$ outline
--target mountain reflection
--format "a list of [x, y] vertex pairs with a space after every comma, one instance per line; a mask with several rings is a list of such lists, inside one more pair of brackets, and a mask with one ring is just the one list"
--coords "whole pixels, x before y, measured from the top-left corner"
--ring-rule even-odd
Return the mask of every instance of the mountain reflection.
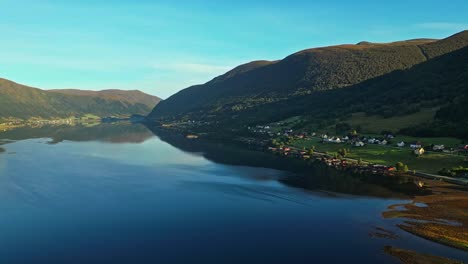
[[[411, 185], [402, 185], [396, 180], [385, 177], [375, 177], [369, 178], [361, 177], [322, 166], [311, 166], [300, 160], [289, 159], [258, 151], [248, 149], [224, 142], [205, 141], [201, 139], [191, 140], [179, 135], [165, 131], [146, 127], [142, 125], [120, 122], [122, 123], [105, 123], [90, 127], [81, 125], [71, 126], [47, 126], [39, 128], [24, 127], [0, 133], [0, 137], [5, 145], [9, 139], [15, 141], [36, 138], [50, 138], [49, 144], [57, 144], [65, 140], [78, 142], [97, 141], [115, 144], [124, 143], [142, 143], [156, 136], [169, 145], [194, 157], [202, 157], [213, 162], [227, 165], [268, 168], [290, 173], [258, 175], [244, 172], [239, 175], [260, 181], [277, 181], [285, 185], [309, 191], [317, 191], [386, 198], [408, 198], [414, 193]], [[144, 164], [157, 162], [147, 157], [148, 153], [141, 153], [142, 157], [127, 157], [122, 149], [121, 159], [147, 160]], [[248, 190], [230, 189], [230, 186], [222, 186], [225, 191], [241, 192], [245, 194], [250, 192]], [[182, 172], [186, 163], [179, 159], [177, 165]], [[219, 185], [213, 185], [208, 188], [221, 189]], [[200, 169], [204, 169], [202, 163], [197, 162]], [[164, 159], [160, 156], [159, 161], [163, 163]], [[219, 175], [223, 175], [223, 173], [210, 172]], [[258, 197], [258, 194], [250, 194]]]
[[0, 138], [11, 140], [21, 140], [37, 138], [51, 138], [50, 144], [56, 144], [65, 140], [78, 142], [89, 141], [99, 141], [113, 143], [141, 143], [153, 137], [153, 135], [145, 126], [136, 124], [125, 123], [104, 123], [94, 126], [76, 125], [72, 126], [68, 125], [44, 126], [39, 128], [23, 127], [3, 132], [0, 133]]
[[[227, 143], [187, 139], [182, 136], [166, 132], [158, 129], [150, 128], [160, 139], [179, 149], [188, 153], [193, 153], [197, 155], [202, 155], [213, 162], [232, 165], [271, 168], [273, 169], [293, 172], [279, 178], [278, 181], [286, 185], [312, 191], [323, 191], [346, 194], [387, 198], [397, 198], [404, 199], [409, 198], [417, 191], [412, 184], [400, 184], [398, 178], [381, 177], [375, 176], [371, 178], [361, 177], [323, 166], [310, 166], [301, 160], [285, 158], [262, 152], [248, 149]], [[261, 181], [261, 176], [257, 178]], [[220, 186], [211, 186], [217, 188]]]

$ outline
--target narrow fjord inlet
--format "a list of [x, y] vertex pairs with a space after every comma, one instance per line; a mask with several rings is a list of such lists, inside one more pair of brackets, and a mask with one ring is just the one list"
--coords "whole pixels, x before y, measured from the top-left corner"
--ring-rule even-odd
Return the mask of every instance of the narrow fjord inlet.
[[346, 263], [369, 264], [468, 264], [468, 2], [464, 0], [441, 0], [379, 2], [368, 0], [267, 1], [151, 0], [66, 1], [0, 0], [0, 141], [0, 264], [177, 264]]
[[[382, 214], [392, 205], [411, 203], [411, 195], [394, 189], [391, 185], [369, 183], [356, 178], [336, 175], [330, 171], [310, 170], [290, 172], [290, 162], [234, 146], [189, 140], [182, 137], [154, 134], [142, 125], [120, 124], [103, 124], [91, 128], [60, 126], [18, 130], [4, 136], [13, 140], [4, 145], [6, 153], [0, 156], [1, 188], [0, 206], [4, 212], [0, 220], [2, 246], [0, 258], [3, 263], [45, 262], [50, 263], [93, 263], [112, 262], [117, 258], [122, 263], [184, 262], [213, 263], [222, 258], [224, 263], [257, 262], [282, 263], [291, 261], [301, 263], [309, 259], [319, 262], [382, 263], [396, 263], [394, 257], [384, 251], [386, 247], [404, 248], [459, 259], [466, 259], [462, 252], [418, 238], [398, 228], [397, 224], [404, 221], [383, 218]], [[314, 173], [312, 182], [299, 180], [307, 173]], [[265, 168], [265, 164], [275, 164], [273, 169]]]

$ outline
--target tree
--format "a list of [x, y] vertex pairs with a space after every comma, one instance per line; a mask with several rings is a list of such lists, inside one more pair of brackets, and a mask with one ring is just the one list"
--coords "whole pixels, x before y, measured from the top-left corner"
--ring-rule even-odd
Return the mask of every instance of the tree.
[[274, 146], [278, 146], [279, 144], [277, 140], [275, 138], [274, 140], [273, 138], [272, 143]]
[[409, 169], [407, 165], [404, 165], [403, 169], [403, 173], [404, 171], [405, 173], [409, 171]]
[[339, 154], [344, 157], [346, 157], [348, 153], [348, 150], [344, 148], [342, 150], [341, 148], [338, 152], [338, 154]]
[[314, 147], [313, 147], [309, 149], [308, 153], [309, 155], [313, 155], [314, 153]]
[[335, 125], [336, 134], [341, 134], [349, 132], [351, 130], [351, 126], [347, 123], [339, 123]]
[[402, 171], [405, 165], [401, 162], [398, 162], [396, 165], [397, 172], [398, 171]]

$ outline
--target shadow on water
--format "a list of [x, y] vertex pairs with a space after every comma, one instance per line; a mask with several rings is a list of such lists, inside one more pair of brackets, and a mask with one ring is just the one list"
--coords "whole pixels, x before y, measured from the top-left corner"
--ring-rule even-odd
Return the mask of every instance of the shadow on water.
[[334, 169], [321, 164], [311, 164], [301, 160], [277, 156], [270, 153], [254, 150], [250, 150], [232, 143], [207, 141], [200, 139], [187, 139], [182, 136], [155, 128], [149, 128], [157, 137], [169, 144], [183, 151], [196, 155], [200, 155], [214, 162], [230, 165], [270, 168], [279, 170], [292, 172], [292, 173], [278, 180], [285, 185], [312, 191], [326, 191], [346, 194], [377, 197], [384, 198], [396, 198], [405, 199], [410, 198], [417, 194], [422, 194], [420, 189], [414, 183], [412, 179], [405, 177], [395, 177], [370, 175], [359, 175]]

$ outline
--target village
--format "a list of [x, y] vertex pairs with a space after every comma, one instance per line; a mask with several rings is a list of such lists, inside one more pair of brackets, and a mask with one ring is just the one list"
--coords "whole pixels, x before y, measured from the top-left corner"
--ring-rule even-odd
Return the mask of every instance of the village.
[[39, 128], [46, 126], [56, 126], [65, 125], [72, 126], [78, 124], [91, 125], [100, 123], [102, 121], [100, 117], [89, 114], [80, 117], [74, 116], [63, 118], [44, 119], [42, 118], [31, 118], [26, 120], [15, 118], [9, 118], [0, 120], [0, 132], [4, 132], [10, 130], [22, 127]]
[[468, 185], [468, 145], [456, 138], [419, 138], [396, 134], [389, 132], [374, 134], [359, 133], [354, 130], [339, 134], [320, 131], [305, 131], [301, 129], [296, 130], [284, 123], [274, 123], [263, 125], [250, 126], [232, 131], [214, 131], [206, 128], [213, 124], [205, 121], [187, 120], [173, 123], [160, 124], [163, 128], [177, 131], [184, 134], [187, 139], [194, 140], [201, 138], [210, 138], [216, 140], [227, 140], [241, 143], [262, 151], [267, 151], [288, 158], [300, 159], [309, 162], [317, 162], [342, 170], [350, 170], [361, 173], [385, 175], [408, 174], [434, 179], [441, 179], [459, 184]]
[[[263, 139], [259, 142], [268, 142], [268, 151], [282, 156], [322, 162], [328, 166], [340, 169], [351, 168], [360, 172], [385, 175], [392, 175], [396, 173], [410, 173], [419, 175], [446, 176], [464, 180], [468, 180], [468, 145], [459, 143], [454, 139], [439, 139], [427, 138], [419, 139], [386, 133], [379, 135], [370, 135], [362, 134], [352, 131], [342, 136], [332, 135], [325, 133], [295, 131], [291, 128], [277, 127], [273, 125], [259, 125], [254, 127], [247, 127], [251, 133]], [[448, 168], [447, 164], [453, 166]]]
[[33, 128], [39, 128], [43, 126], [50, 125], [71, 125], [75, 123], [75, 120], [71, 119], [62, 119], [48, 120], [36, 119], [26, 120], [12, 119], [10, 120], [6, 120], [0, 123], [0, 131], [4, 132], [13, 129], [27, 126]]

